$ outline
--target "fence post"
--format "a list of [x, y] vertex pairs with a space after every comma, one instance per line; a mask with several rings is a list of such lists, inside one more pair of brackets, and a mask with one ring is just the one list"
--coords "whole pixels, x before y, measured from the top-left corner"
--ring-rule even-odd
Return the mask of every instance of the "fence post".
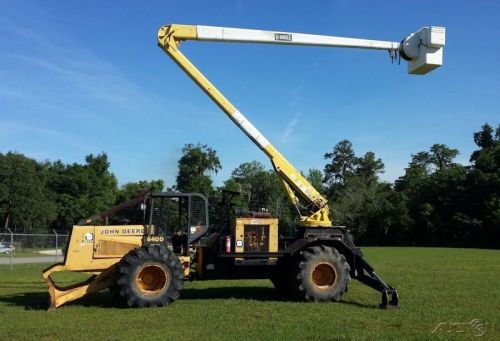
[[58, 234], [54, 228], [53, 231], [55, 235], [55, 263], [57, 263], [58, 259]]
[[[9, 230], [10, 236], [11, 238], [9, 247], [13, 247], [13, 232], [9, 229], [11, 228], [7, 228], [8, 232]], [[12, 260], [13, 254], [13, 250], [11, 250], [10, 253], [10, 270], [14, 269], [13, 268], [13, 258]]]

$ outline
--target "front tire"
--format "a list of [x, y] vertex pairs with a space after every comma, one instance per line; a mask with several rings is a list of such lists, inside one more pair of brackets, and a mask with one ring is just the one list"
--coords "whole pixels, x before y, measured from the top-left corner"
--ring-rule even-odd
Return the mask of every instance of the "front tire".
[[118, 267], [117, 291], [119, 295], [128, 307], [145, 307], [166, 306], [170, 304], [180, 296], [180, 292], [183, 287], [183, 270], [179, 260], [173, 253], [164, 247], [157, 245], [151, 245], [138, 248], [131, 251], [119, 262]]
[[322, 245], [318, 246], [309, 247], [302, 251], [296, 263], [295, 270], [296, 277], [293, 282], [293, 291], [299, 299], [309, 301], [340, 301], [341, 297], [347, 290], [347, 286], [350, 281], [350, 267], [345, 257], [334, 248]]

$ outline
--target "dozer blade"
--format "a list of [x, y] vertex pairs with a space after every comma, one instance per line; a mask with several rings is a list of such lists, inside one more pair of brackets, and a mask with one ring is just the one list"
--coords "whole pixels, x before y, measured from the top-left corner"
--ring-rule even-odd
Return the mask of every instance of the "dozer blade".
[[64, 304], [80, 298], [92, 293], [100, 291], [113, 285], [113, 282], [115, 274], [115, 266], [112, 266], [101, 273], [97, 275], [92, 275], [85, 281], [64, 287], [61, 287], [54, 283], [53, 279], [49, 276], [54, 273], [68, 270], [63, 263], [57, 263], [48, 268], [43, 271], [43, 276], [47, 284], [50, 297], [50, 305], [47, 311], [51, 311]]

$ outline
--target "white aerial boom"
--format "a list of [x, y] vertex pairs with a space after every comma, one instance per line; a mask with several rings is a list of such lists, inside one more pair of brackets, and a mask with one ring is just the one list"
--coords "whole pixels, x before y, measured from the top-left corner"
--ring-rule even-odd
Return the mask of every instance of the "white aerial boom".
[[398, 52], [402, 58], [408, 61], [408, 73], [413, 74], [425, 74], [442, 65], [443, 48], [445, 44], [445, 29], [441, 27], [425, 27], [403, 39], [401, 43], [395, 42], [287, 32], [193, 25], [173, 25], [162, 26], [158, 32], [158, 44], [200, 87], [257, 146], [269, 157], [278, 176], [284, 188], [292, 203], [296, 205], [301, 214], [298, 225], [304, 227], [331, 227], [327, 199], [320, 194], [304, 177], [296, 168], [292, 166], [264, 136], [179, 50], [180, 43], [185, 40], [224, 42], [274, 44], [352, 48], [386, 50], [394, 57]]
[[442, 65], [443, 49], [445, 42], [445, 28], [432, 26], [423, 28], [403, 39], [401, 43], [397, 42], [364, 39], [343, 37], [286, 32], [209, 26], [195, 25], [197, 36], [194, 40], [205, 41], [274, 44], [315, 46], [372, 49], [394, 51], [398, 51], [403, 59], [408, 61], [408, 72], [411, 74], [424, 74]]

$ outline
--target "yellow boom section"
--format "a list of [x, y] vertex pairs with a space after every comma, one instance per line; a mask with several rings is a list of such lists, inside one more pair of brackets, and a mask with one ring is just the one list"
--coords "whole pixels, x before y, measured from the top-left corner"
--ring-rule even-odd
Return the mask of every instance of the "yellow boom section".
[[196, 67], [180, 52], [179, 47], [181, 40], [198, 40], [197, 27], [188, 25], [170, 25], [161, 27], [158, 33], [158, 44], [177, 64], [227, 115], [271, 160], [274, 168], [291, 202], [296, 206], [301, 203], [306, 205], [310, 215], [301, 216], [299, 225], [307, 227], [328, 227], [332, 226], [328, 213], [327, 199], [320, 194], [302, 175], [296, 168], [292, 166], [262, 134]]

